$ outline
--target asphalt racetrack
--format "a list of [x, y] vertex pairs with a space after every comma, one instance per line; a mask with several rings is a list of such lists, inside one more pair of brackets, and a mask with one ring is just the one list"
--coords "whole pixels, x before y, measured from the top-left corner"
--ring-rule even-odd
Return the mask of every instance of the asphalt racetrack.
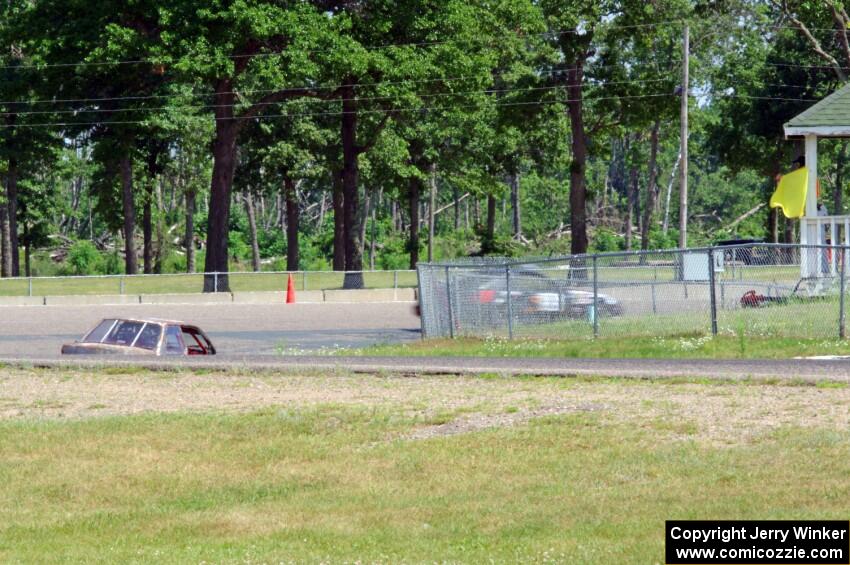
[[[413, 314], [413, 303], [384, 303], [336, 304], [286, 304], [249, 305], [237, 304], [88, 306], [22, 306], [0, 307], [0, 362], [46, 366], [100, 367], [106, 365], [166, 368], [182, 365], [191, 367], [217, 369], [240, 368], [262, 370], [319, 370], [373, 373], [382, 372], [409, 374], [513, 374], [650, 378], [699, 377], [730, 379], [754, 377], [764, 379], [850, 382], [850, 359], [810, 360], [795, 359], [781, 360], [597, 359], [434, 357], [375, 357], [327, 355], [340, 349], [363, 347], [374, 344], [420, 340], [420, 320]], [[152, 317], [181, 320], [198, 325], [207, 332], [220, 352], [215, 357], [166, 358], [95, 356], [60, 356], [61, 344], [78, 338], [105, 317]]]
[[104, 317], [150, 317], [184, 321], [200, 326], [209, 336], [221, 357], [279, 356], [285, 354], [320, 352], [342, 348], [355, 348], [382, 343], [393, 343], [420, 339], [420, 320], [413, 312], [413, 303], [392, 303], [252, 304], [153, 305], [91, 306], [16, 306], [0, 307], [0, 357], [43, 358], [58, 355], [62, 344], [79, 338]]

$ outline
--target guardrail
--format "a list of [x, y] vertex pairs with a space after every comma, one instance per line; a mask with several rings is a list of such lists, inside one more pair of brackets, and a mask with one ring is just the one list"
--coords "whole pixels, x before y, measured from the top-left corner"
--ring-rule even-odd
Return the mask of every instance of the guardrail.
[[[295, 272], [277, 271], [210, 273], [141, 274], [135, 275], [92, 275], [76, 276], [0, 278], [0, 296], [37, 296], [111, 294], [123, 295], [199, 293], [203, 290], [205, 277], [212, 277], [214, 292], [248, 292], [286, 290], [289, 275], [293, 276], [296, 290], [314, 290], [319, 291], [343, 289], [346, 276], [359, 275], [362, 280], [362, 288], [385, 288], [389, 289], [412, 288], [417, 286], [417, 271], [407, 270], [390, 271], [299, 271]], [[225, 280], [227, 284], [226, 288], [218, 283]]]
[[428, 337], [484, 336], [574, 338], [648, 336], [697, 338], [703, 335], [757, 335], [765, 337], [845, 337], [846, 262], [850, 254], [849, 246], [815, 245], [747, 244], [677, 250], [622, 252], [518, 260], [506, 259], [469, 260], [419, 265], [419, 275], [423, 334]]

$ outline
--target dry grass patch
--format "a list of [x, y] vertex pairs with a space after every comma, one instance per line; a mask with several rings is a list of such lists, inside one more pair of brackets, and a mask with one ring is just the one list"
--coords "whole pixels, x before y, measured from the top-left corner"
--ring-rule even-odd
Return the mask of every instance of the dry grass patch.
[[544, 378], [406, 377], [381, 376], [130, 372], [95, 375], [82, 372], [6, 369], [0, 371], [4, 391], [0, 414], [0, 562], [272, 562], [276, 561], [459, 562], [653, 562], [661, 560], [665, 518], [844, 518], [850, 490], [850, 388], [699, 382], [662, 382]]

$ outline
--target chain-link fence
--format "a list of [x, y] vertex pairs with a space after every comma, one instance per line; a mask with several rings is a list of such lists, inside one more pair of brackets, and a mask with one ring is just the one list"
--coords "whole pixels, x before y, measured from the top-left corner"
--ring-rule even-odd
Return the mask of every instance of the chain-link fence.
[[418, 270], [423, 331], [426, 337], [489, 336], [564, 338], [571, 337], [686, 336], [718, 334], [799, 337], [845, 337], [845, 266], [850, 254], [850, 247], [761, 244], [742, 245], [679, 250], [611, 253], [526, 260], [490, 259], [420, 265]]

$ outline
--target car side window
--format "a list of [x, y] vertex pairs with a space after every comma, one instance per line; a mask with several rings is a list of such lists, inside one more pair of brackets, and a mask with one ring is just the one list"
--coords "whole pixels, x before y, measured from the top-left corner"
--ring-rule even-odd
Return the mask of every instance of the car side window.
[[166, 354], [177, 355], [182, 355], [184, 352], [184, 346], [180, 328], [176, 326], [168, 326], [166, 329]]
[[116, 322], [116, 319], [104, 319], [101, 323], [87, 334], [82, 341], [89, 343], [100, 343], [104, 338]]
[[144, 324], [143, 322], [129, 321], [119, 321], [112, 329], [102, 342], [107, 344], [131, 346]]
[[198, 333], [195, 329], [187, 327], [182, 327], [182, 336], [187, 348], [187, 354], [192, 355], [205, 355], [208, 353], [205, 341]]
[[141, 331], [135, 343], [135, 347], [150, 350], [156, 349], [160, 338], [162, 329], [160, 325], [156, 324], [147, 323]]

